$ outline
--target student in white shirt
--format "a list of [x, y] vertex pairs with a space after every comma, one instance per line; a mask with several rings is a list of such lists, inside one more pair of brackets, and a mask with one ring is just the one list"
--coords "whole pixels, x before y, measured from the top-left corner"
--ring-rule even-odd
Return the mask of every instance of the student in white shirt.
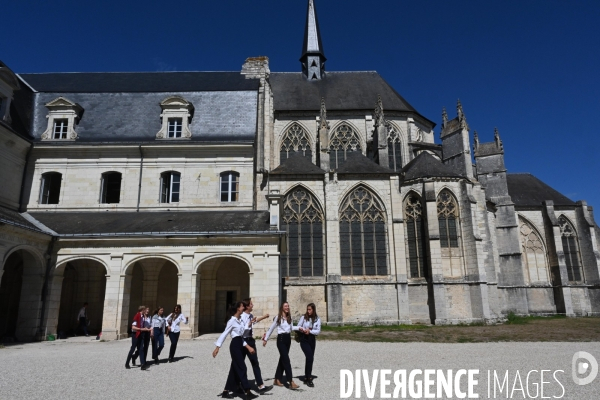
[[247, 369], [244, 360], [243, 350], [244, 346], [251, 354], [255, 352], [251, 346], [247, 344], [243, 337], [246, 326], [242, 320], [241, 316], [246, 307], [243, 302], [237, 302], [230, 311], [232, 317], [230, 318], [224, 331], [215, 343], [216, 347], [212, 354], [213, 358], [217, 356], [220, 348], [228, 335], [231, 335], [230, 352], [232, 361], [225, 388], [221, 397], [230, 399], [234, 398], [229, 392], [235, 392], [238, 388], [237, 383], [239, 382], [244, 390], [246, 399], [254, 399], [259, 397], [250, 390], [250, 384], [247, 378]]
[[188, 325], [189, 319], [183, 315], [181, 309], [181, 305], [176, 305], [173, 312], [166, 318], [166, 322], [168, 329], [168, 334], [171, 344], [169, 354], [169, 362], [173, 362], [177, 346], [178, 341], [180, 334], [180, 323], [183, 322]]
[[259, 364], [255, 340], [253, 334], [253, 326], [256, 324], [269, 317], [269, 314], [259, 317], [255, 317], [252, 313], [254, 305], [251, 298], [243, 299], [243, 302], [246, 307], [245, 311], [241, 314], [241, 319], [244, 325], [245, 329], [243, 337], [247, 344], [254, 349], [254, 353], [250, 353], [247, 348], [243, 348], [244, 358], [246, 357], [250, 360], [253, 370], [255, 379], [259, 394], [264, 394], [273, 388], [273, 386], [265, 386], [263, 380]]
[[285, 301], [280, 308], [279, 312], [268, 331], [265, 335], [263, 341], [263, 346], [266, 346], [268, 340], [273, 331], [277, 328], [278, 335], [277, 338], [277, 346], [280, 356], [275, 375], [274, 385], [279, 386], [284, 386], [283, 379], [283, 373], [285, 370], [286, 380], [289, 384], [289, 389], [296, 389], [299, 387], [293, 380], [292, 370], [290, 362], [289, 353], [291, 345], [291, 332], [293, 329], [293, 324], [290, 312], [289, 304]]
[[157, 366], [159, 363], [159, 356], [161, 352], [164, 347], [164, 338], [166, 326], [166, 318], [163, 316], [164, 312], [164, 308], [160, 306], [153, 312], [152, 322], [151, 320], [152, 326], [151, 336], [152, 338], [152, 358]]
[[313, 303], [308, 304], [306, 313], [300, 319], [297, 325], [294, 329], [300, 331], [300, 346], [306, 357], [304, 382], [310, 387], [314, 387], [312, 374], [312, 370], [316, 345], [316, 336], [321, 332], [321, 321], [316, 312], [316, 305]]
[[78, 315], [77, 319], [79, 323], [79, 327], [84, 333], [87, 338], [89, 336], [87, 328], [87, 310], [88, 304], [89, 303], [85, 302], [79, 312]]

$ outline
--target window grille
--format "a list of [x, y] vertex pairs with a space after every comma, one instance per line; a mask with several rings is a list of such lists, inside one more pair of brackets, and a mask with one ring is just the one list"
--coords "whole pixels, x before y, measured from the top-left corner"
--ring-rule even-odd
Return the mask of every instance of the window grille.
[[388, 123], [388, 152], [389, 168], [395, 171], [399, 171], [402, 167], [402, 156], [401, 152], [402, 150], [400, 138], [400, 134], [396, 128], [392, 125]]
[[161, 173], [161, 203], [174, 203], [179, 202], [180, 198], [180, 173], [172, 171]]
[[409, 265], [411, 278], [424, 278], [428, 276], [425, 230], [425, 220], [423, 216], [423, 207], [420, 196], [414, 194], [409, 194], [405, 200], [404, 209]]
[[280, 164], [295, 154], [300, 154], [312, 161], [312, 152], [309, 138], [305, 130], [298, 124], [295, 123], [287, 129], [282, 138], [280, 150]]
[[346, 160], [348, 152], [361, 151], [361, 145], [359, 137], [352, 127], [346, 124], [342, 124], [336, 128], [330, 140], [330, 166], [332, 169], [336, 169]]
[[581, 258], [576, 231], [573, 226], [564, 216], [560, 216], [558, 220], [560, 228], [564, 255], [567, 268], [568, 280], [572, 282], [583, 282]]
[[531, 224], [522, 218], [519, 218], [519, 229], [521, 240], [523, 265], [525, 269], [526, 273], [525, 275], [529, 282], [549, 282], [549, 273], [545, 248], [542, 239]]
[[238, 201], [239, 195], [239, 173], [228, 171], [230, 172], [225, 172], [220, 175], [220, 181], [221, 202], [234, 202]]
[[182, 131], [183, 125], [182, 118], [169, 118], [168, 121], [168, 137], [171, 138], [178, 138], [182, 137]]
[[56, 139], [67, 139], [68, 133], [68, 119], [55, 119], [54, 122], [53, 138]]

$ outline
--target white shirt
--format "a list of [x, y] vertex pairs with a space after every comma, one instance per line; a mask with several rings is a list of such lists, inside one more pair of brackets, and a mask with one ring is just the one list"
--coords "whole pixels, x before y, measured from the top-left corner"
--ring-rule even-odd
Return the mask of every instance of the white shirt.
[[[228, 322], [226, 327], [224, 331], [215, 343], [216, 346], [220, 348], [229, 333], [232, 339], [238, 337], [243, 336], [245, 329], [244, 323], [241, 318], [239, 319], [234, 316], [232, 316]], [[243, 345], [244, 346], [248, 345], [244, 340]]]
[[252, 338], [253, 327], [254, 323], [250, 322], [253, 320], [254, 316], [250, 313], [243, 312], [240, 318], [244, 326], [244, 332], [243, 337], [246, 338]]
[[278, 335], [281, 334], [287, 334], [291, 333], [292, 330], [298, 330], [293, 328], [293, 320], [291, 324], [288, 324], [287, 319], [283, 318], [278, 326], [277, 321], [278, 317], [279, 316], [275, 317], [272, 324], [266, 334], [264, 338], [265, 341], [267, 341], [274, 330], [276, 326]]
[[179, 323], [183, 322], [188, 325], [189, 320], [181, 313], [177, 318], [173, 319], [173, 314], [170, 314], [166, 319], [166, 323], [170, 326], [171, 332], [176, 333], [180, 332], [180, 328]]
[[78, 319], [82, 318], [86, 318], [87, 314], [86, 316], [86, 308], [84, 307], [82, 307], [79, 312], [78, 317]]
[[160, 316], [157, 314], [155, 314], [152, 318], [152, 328], [158, 328], [162, 330], [164, 333], [166, 324], [166, 319], [164, 316]]
[[304, 315], [300, 318], [300, 319], [297, 325], [292, 329], [295, 330], [299, 330], [299, 328], [309, 329], [311, 334], [315, 335], [315, 336], [319, 334], [321, 330], [321, 322], [320, 318], [317, 318], [313, 325], [312, 319], [309, 319], [305, 320]]

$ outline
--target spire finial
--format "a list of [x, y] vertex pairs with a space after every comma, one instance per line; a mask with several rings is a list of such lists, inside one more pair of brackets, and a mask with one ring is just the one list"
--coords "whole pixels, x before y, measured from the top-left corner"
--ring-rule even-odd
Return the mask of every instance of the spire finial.
[[448, 121], [448, 115], [446, 110], [444, 106], [443, 108], [442, 115], [442, 128], [443, 126], [444, 128]]
[[378, 93], [378, 99], [375, 108], [374, 112], [375, 116], [375, 124], [376, 126], [380, 126], [384, 125], [385, 121], [384, 120], [384, 113], [382, 100], [380, 95]]
[[475, 152], [477, 150], [479, 146], [479, 142], [478, 135], [477, 131], [474, 131], [474, 148]]
[[323, 96], [321, 100], [320, 120], [320, 129], [329, 129], [329, 125], [327, 119], [327, 115], [325, 99]]
[[457, 113], [461, 128], [464, 129], [469, 130], [469, 126], [468, 126], [467, 122], [460, 99], [458, 99], [457, 102]]
[[495, 127], [494, 132], [494, 136], [496, 144], [496, 145], [499, 149], [503, 150], [503, 144], [498, 130], [497, 127]]
[[307, 17], [305, 31], [303, 48], [301, 58], [303, 73], [308, 80], [317, 80], [322, 79], [324, 75], [326, 58], [324, 55], [320, 32], [316, 10], [314, 4], [314, 0], [309, 0], [308, 5]]

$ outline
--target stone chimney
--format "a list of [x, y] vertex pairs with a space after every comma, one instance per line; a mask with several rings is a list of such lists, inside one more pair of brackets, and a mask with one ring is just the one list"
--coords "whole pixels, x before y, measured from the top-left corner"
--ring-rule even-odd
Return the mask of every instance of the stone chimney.
[[242, 67], [241, 74], [245, 76], [247, 80], [248, 79], [257, 79], [266, 78], [270, 75], [269, 62], [269, 58], [265, 56], [261, 56], [257, 57], [248, 57]]

